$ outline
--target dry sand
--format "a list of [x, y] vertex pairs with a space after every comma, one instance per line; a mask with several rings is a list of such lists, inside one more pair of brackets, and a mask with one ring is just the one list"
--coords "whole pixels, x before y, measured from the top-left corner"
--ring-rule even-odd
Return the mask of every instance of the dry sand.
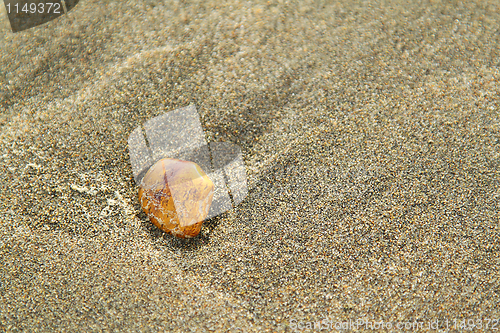
[[[500, 7], [498, 1], [228, 1], [81, 1], [69, 15], [28, 31], [11, 34], [3, 5], [0, 14], [0, 331], [179, 331], [290, 331], [297, 325], [329, 318], [334, 323], [365, 318], [386, 322], [438, 322], [442, 329], [448, 319], [451, 331], [454, 319], [498, 319], [500, 315], [499, 179], [500, 174], [499, 89]], [[198, 108], [208, 141], [231, 141], [243, 147], [250, 192], [244, 202], [232, 210], [207, 222], [198, 238], [180, 242], [154, 228], [140, 210], [126, 148], [129, 133], [145, 120], [192, 103]]]

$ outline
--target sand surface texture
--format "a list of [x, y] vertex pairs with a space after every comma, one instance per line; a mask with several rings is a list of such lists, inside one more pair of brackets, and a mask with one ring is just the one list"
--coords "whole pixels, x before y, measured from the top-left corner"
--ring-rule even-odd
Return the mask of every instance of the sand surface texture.
[[[0, 331], [87, 332], [92, 331], [257, 332], [290, 331], [298, 324], [330, 318], [332, 323], [365, 318], [387, 322], [427, 322], [439, 320], [439, 326], [454, 319], [496, 319], [500, 318], [499, 171], [500, 144], [499, 117], [500, 2], [496, 1], [160, 1], [82, 0], [68, 15], [39, 27], [13, 34], [2, 4], [0, 16]], [[127, 151], [127, 138], [133, 129], [153, 117], [190, 104], [196, 105], [208, 142], [225, 141], [241, 145], [247, 169], [249, 196], [232, 210], [206, 222], [199, 237], [188, 241], [175, 239], [155, 228], [141, 211]]]

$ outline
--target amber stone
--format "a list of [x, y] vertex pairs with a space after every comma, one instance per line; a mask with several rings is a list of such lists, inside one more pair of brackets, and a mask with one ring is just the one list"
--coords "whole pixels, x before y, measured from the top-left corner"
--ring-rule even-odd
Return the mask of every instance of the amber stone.
[[165, 158], [154, 164], [148, 171], [141, 182], [139, 188], [139, 199], [142, 207], [152, 223], [162, 230], [180, 238], [188, 238], [197, 236], [200, 232], [203, 221], [208, 215], [213, 198], [214, 186], [213, 182], [197, 164], [192, 162]]

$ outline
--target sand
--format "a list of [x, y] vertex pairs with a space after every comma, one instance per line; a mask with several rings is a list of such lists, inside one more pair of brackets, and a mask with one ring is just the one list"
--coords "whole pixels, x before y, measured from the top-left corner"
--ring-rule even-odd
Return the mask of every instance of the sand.
[[[500, 41], [498, 36], [499, 4], [495, 1], [277, 1], [157, 1], [81, 1], [67, 16], [23, 32], [12, 34], [2, 5], [0, 17], [0, 330], [10, 332], [168, 331], [177, 332], [248, 332], [353, 330], [370, 331], [369, 325], [351, 326], [362, 321], [392, 324], [413, 323], [407, 330], [425, 330], [436, 321], [441, 329], [459, 329], [460, 319], [473, 319], [477, 329], [500, 319], [499, 170], [500, 147], [498, 90]], [[127, 137], [133, 129], [148, 119], [190, 104], [197, 106], [208, 142], [225, 141], [241, 145], [246, 166], [249, 190], [247, 198], [232, 210], [206, 222], [199, 237], [183, 242], [156, 229], [141, 211], [127, 151]], [[323, 319], [322, 326], [310, 326]]]

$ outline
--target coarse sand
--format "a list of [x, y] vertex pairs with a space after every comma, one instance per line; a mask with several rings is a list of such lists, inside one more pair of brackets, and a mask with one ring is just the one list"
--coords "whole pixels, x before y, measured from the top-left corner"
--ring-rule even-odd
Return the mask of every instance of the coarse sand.
[[[331, 1], [139, 1], [83, 0], [66, 15], [44, 25], [12, 34], [3, 4], [0, 16], [0, 332], [170, 331], [175, 332], [248, 332], [354, 330], [371, 332], [370, 321], [395, 324], [414, 323], [410, 330], [428, 330], [436, 321], [441, 329], [463, 331], [460, 319], [470, 319], [466, 325], [500, 325], [500, 171], [499, 90], [500, 68], [500, 1], [377, 1], [373, 0]], [[128, 156], [127, 139], [133, 129], [151, 118], [190, 104], [196, 105], [208, 142], [225, 141], [241, 145], [248, 178], [249, 196], [234, 209], [205, 222], [201, 234], [192, 240], [178, 240], [154, 228], [140, 208]]]

